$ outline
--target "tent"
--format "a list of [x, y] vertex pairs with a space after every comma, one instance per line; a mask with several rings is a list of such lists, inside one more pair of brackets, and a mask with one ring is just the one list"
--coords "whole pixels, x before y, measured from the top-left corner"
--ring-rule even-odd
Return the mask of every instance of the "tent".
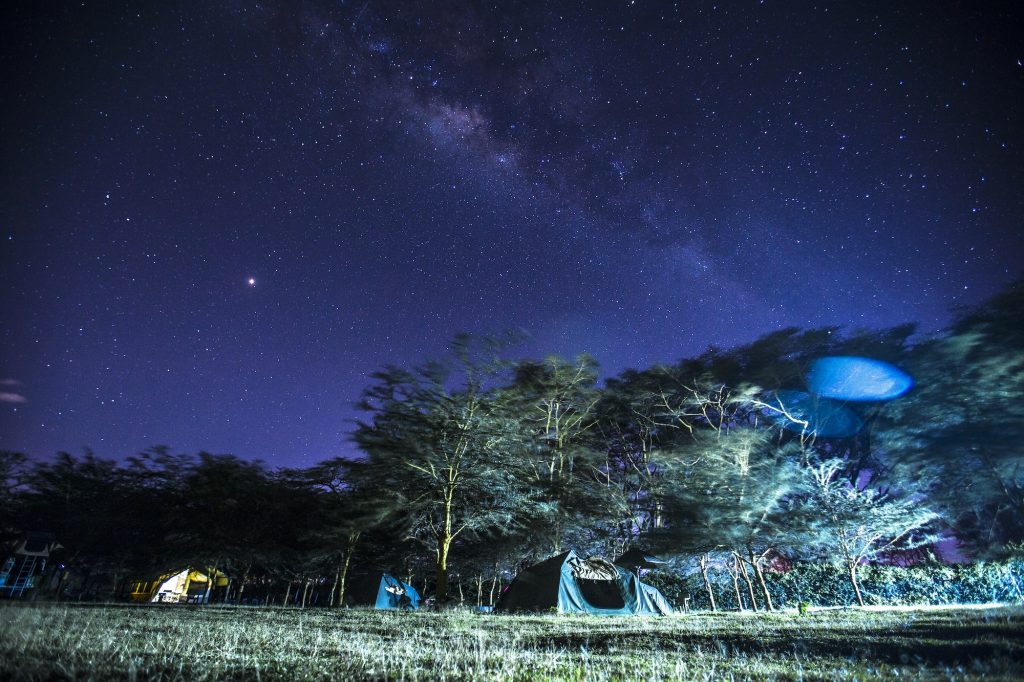
[[[183, 569], [137, 578], [131, 581], [131, 600], [159, 603], [206, 603], [215, 588], [226, 588], [229, 581], [227, 576], [221, 572], [207, 569], [207, 574], [194, 569]], [[210, 585], [210, 575], [214, 575], [214, 584]]]
[[[419, 609], [421, 598], [416, 589], [407, 583], [401, 581], [387, 573], [382, 573], [353, 579], [346, 585], [344, 601], [346, 605], [359, 606], [367, 606], [378, 609]], [[406, 603], [403, 597], [409, 598]]]
[[673, 608], [666, 598], [658, 589], [651, 585], [640, 582], [640, 586], [646, 593], [647, 597], [655, 607], [659, 614], [666, 615], [673, 613]]
[[671, 605], [657, 589], [642, 582], [630, 571], [599, 558], [583, 559], [571, 550], [526, 569], [517, 576], [502, 595], [495, 607], [495, 612], [526, 611], [545, 611], [551, 609], [568, 613], [587, 613], [597, 615], [667, 615], [673, 612]]
[[50, 533], [28, 532], [8, 542], [0, 545], [0, 556], [4, 556], [0, 570], [0, 594], [11, 597], [23, 597], [27, 591], [36, 590], [48, 575], [52, 575], [53, 569], [47, 572], [47, 564], [53, 552], [63, 548]]

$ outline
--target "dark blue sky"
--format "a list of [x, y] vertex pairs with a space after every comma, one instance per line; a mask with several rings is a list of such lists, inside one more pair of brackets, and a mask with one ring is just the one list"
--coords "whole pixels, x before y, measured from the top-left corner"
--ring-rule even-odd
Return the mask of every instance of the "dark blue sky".
[[784, 3], [780, 2], [662, 3], [228, 2], [165, 6], [23, 3], [8, 14], [3, 27], [2, 307], [0, 325], [0, 446], [42, 457], [87, 446], [116, 458], [162, 443], [180, 451], [229, 452], [278, 464], [305, 464], [352, 451], [346, 435], [368, 373], [386, 363], [409, 364], [441, 354], [454, 333], [520, 328], [532, 335], [519, 355], [593, 353], [609, 374], [747, 341], [782, 326], [876, 327], [917, 320], [925, 331], [943, 327], [953, 306], [981, 302], [1022, 270], [1024, 45], [1021, 15], [999, 3]]

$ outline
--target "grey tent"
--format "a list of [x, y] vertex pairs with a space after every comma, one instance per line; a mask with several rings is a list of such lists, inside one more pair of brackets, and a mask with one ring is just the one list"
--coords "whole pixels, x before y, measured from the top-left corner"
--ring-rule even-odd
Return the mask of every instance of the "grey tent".
[[571, 550], [526, 569], [517, 576], [502, 595], [495, 607], [496, 612], [557, 610], [568, 613], [588, 613], [598, 615], [668, 615], [674, 611], [661, 593], [654, 587], [643, 583], [630, 571], [599, 558], [583, 559]]

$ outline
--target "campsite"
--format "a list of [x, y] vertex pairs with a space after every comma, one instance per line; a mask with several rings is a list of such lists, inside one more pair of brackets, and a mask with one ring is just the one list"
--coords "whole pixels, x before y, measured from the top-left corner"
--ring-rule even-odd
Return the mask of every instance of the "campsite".
[[[85, 676], [168, 679], [300, 678], [401, 679], [688, 679], [700, 677], [863, 679], [908, 676], [919, 679], [1012, 679], [1020, 676], [1024, 565], [1020, 553], [1020, 510], [1012, 504], [1020, 458], [1014, 440], [992, 439], [987, 430], [1019, 428], [1018, 405], [979, 388], [969, 409], [949, 395], [966, 389], [948, 371], [950, 357], [987, 339], [985, 361], [971, 354], [958, 360], [979, 386], [1023, 381], [1015, 339], [1022, 290], [1018, 286], [966, 315], [947, 335], [915, 345], [902, 329], [844, 337], [790, 331], [736, 348], [624, 375], [601, 384], [591, 357], [502, 360], [503, 344], [460, 336], [450, 356], [409, 371], [387, 368], [363, 394], [367, 418], [353, 432], [361, 454], [283, 469], [229, 455], [177, 453], [161, 446], [122, 460], [62, 453], [49, 462], [4, 452], [6, 535], [0, 585], [5, 674], [26, 679]], [[974, 407], [985, 404], [986, 428]]]
[[0, 163], [0, 680], [502, 682], [1024, 680], [1024, 2], [823, 2], [804, 0], [229, 0], [225, 2], [6, 2]]

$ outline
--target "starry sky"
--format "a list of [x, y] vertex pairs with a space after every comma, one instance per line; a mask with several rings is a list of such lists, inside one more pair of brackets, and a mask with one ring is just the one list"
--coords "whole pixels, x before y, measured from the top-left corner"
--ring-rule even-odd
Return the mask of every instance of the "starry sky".
[[43, 457], [88, 446], [102, 456], [120, 458], [161, 443], [183, 452], [227, 452], [277, 465], [304, 465], [355, 450], [347, 439], [368, 374], [388, 362], [406, 366], [442, 354], [454, 333], [520, 329], [529, 334], [518, 355], [593, 353], [607, 375], [745, 342], [784, 326], [878, 327], [916, 320], [924, 331], [942, 328], [954, 307], [979, 303], [1022, 273], [1024, 201], [1024, 21], [1012, 3], [930, 2], [477, 2], [233, 0], [211, 3], [19, 3], [5, 15], [0, 63], [3, 72], [0, 339], [0, 447]]

